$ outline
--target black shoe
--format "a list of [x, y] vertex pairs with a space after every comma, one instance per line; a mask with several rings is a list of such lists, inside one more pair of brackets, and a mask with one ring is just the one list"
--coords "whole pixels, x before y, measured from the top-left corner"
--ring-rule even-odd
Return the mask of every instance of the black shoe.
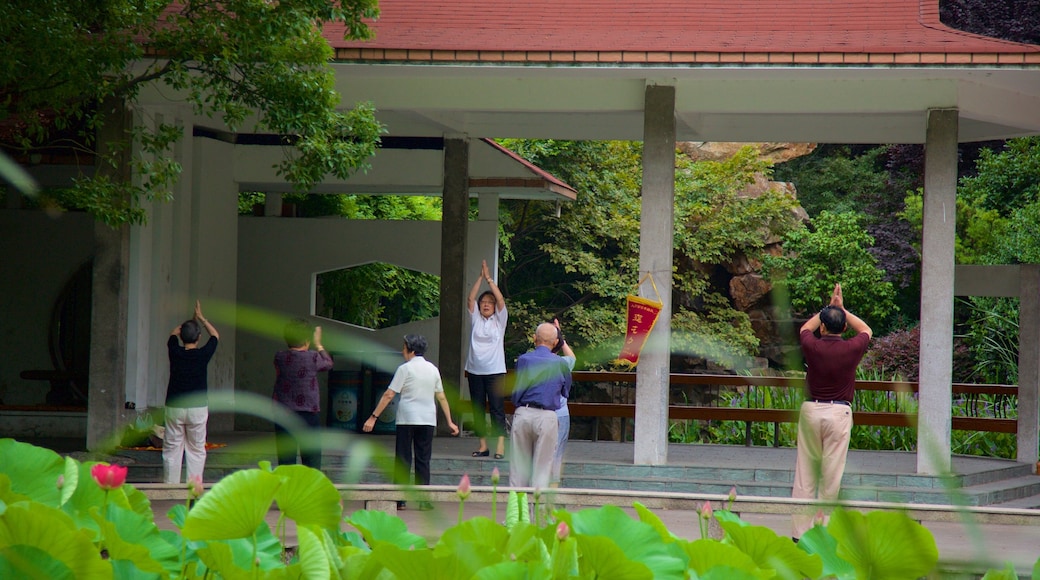
[[504, 455], [502, 454], [497, 453], [493, 456], [496, 460], [500, 460], [504, 458]]
[[405, 510], [407, 505], [406, 501], [398, 501], [397, 504], [397, 509], [400, 510]]
[[490, 453], [490, 449], [486, 449], [482, 451], [476, 451], [472, 452], [471, 456], [474, 457], [488, 457]]
[[418, 509], [421, 511], [430, 511], [434, 509], [434, 507], [431, 502], [425, 501], [420, 501]]

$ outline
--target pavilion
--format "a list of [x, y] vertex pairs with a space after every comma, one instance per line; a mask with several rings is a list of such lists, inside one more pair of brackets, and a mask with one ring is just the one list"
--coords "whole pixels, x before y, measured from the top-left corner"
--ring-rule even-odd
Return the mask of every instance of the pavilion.
[[[286, 263], [276, 244], [260, 244], [274, 233], [286, 244], [319, 243], [324, 248], [354, 244], [384, 255], [337, 254], [334, 260], [308, 263], [309, 278], [262, 300], [313, 315], [308, 288], [316, 272], [382, 258], [441, 275], [440, 318], [410, 326], [436, 338], [436, 359], [444, 375], [462, 384], [463, 292], [494, 238], [497, 199], [513, 195], [567, 200], [574, 191], [514, 158], [503, 170], [504, 155], [487, 138], [627, 139], [644, 141], [643, 193], [640, 271], [653, 273], [665, 307], [638, 368], [635, 464], [667, 463], [667, 413], [675, 141], [772, 141], [854, 143], [924, 143], [926, 150], [923, 258], [920, 435], [919, 473], [943, 473], [950, 466], [953, 295], [955, 291], [954, 230], [957, 143], [1040, 134], [1040, 48], [951, 30], [939, 22], [938, 0], [876, 0], [872, 2], [835, 2], [828, 0], [708, 0], [701, 2], [633, 0], [532, 0], [520, 3], [461, 0], [382, 0], [373, 40], [344, 42], [342, 28], [327, 26], [324, 33], [334, 50], [338, 87], [346, 103], [370, 101], [400, 149], [386, 148], [374, 158], [388, 170], [320, 186], [315, 193], [415, 193], [443, 196], [444, 221], [405, 233], [389, 224], [378, 239], [344, 237], [344, 231], [301, 232], [290, 220], [238, 218], [236, 203], [239, 191], [267, 191], [269, 215], [277, 214], [285, 184], [269, 170], [274, 148], [263, 148], [263, 136], [230, 133], [158, 91], [143, 92], [137, 122], [150, 118], [175, 119], [186, 135], [175, 154], [185, 170], [173, 204], [153, 206], [148, 226], [111, 231], [94, 226], [93, 320], [115, 326], [110, 340], [91, 344], [87, 445], [93, 445], [124, 416], [123, 401], [138, 401], [138, 407], [161, 404], [165, 382], [153, 362], [172, 325], [186, 316], [190, 297], [214, 304], [257, 303], [257, 280], [275, 287], [285, 281], [282, 269], [259, 276], [261, 263]], [[957, 293], [1009, 293], [1022, 297], [1018, 461], [1038, 461], [1038, 386], [1040, 374], [1040, 268], [1022, 264], [970, 279], [956, 275]], [[212, 367], [214, 388], [264, 392], [272, 345], [241, 330], [228, 334]], [[421, 264], [409, 261], [397, 245], [409, 236], [426, 236]], [[402, 328], [379, 333], [342, 328], [394, 348]], [[479, 196], [481, 220], [467, 223], [468, 201]]]

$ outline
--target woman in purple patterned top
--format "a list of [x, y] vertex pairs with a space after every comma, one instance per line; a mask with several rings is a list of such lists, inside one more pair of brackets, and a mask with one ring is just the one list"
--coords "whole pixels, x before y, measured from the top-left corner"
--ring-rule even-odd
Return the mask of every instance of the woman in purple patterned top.
[[[305, 319], [294, 319], [287, 324], [284, 335], [288, 348], [277, 353], [274, 358], [276, 376], [273, 399], [297, 415], [313, 430], [320, 429], [320, 397], [317, 373], [333, 369], [333, 359], [321, 344], [321, 326], [315, 327], [312, 332], [310, 324]], [[275, 426], [278, 461], [280, 465], [297, 463], [297, 451], [304, 465], [317, 469], [321, 469], [321, 448], [318, 436], [302, 438], [289, 432], [277, 422]], [[315, 351], [311, 350], [311, 335]]]

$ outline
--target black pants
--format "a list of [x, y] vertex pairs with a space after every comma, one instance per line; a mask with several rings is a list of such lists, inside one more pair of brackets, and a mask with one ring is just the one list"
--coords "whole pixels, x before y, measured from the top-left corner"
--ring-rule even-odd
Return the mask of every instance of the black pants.
[[395, 477], [395, 483], [402, 484], [410, 483], [410, 474], [414, 455], [415, 485], [430, 485], [430, 464], [435, 427], [426, 425], [405, 425], [397, 424], [396, 429], [396, 446], [395, 453], [398, 465], [398, 471]]
[[[503, 436], [506, 430], [505, 425], [504, 403], [502, 391], [502, 380], [505, 374], [487, 375], [478, 375], [468, 374], [468, 382], [473, 409], [474, 423], [474, 431], [479, 437], [496, 436]], [[491, 418], [491, 431], [487, 429], [485, 414], [485, 407], [489, 410]]]
[[297, 451], [304, 465], [317, 469], [321, 469], [321, 451], [318, 438], [320, 425], [320, 414], [315, 412], [299, 411], [294, 411], [309, 427], [305, 434], [310, 438], [302, 444], [280, 425], [275, 424], [276, 442], [276, 449], [279, 465], [297, 464]]

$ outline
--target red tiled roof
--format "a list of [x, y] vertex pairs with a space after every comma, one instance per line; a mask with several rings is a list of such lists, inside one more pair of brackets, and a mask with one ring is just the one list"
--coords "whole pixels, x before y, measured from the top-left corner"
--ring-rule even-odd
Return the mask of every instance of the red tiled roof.
[[[488, 138], [481, 138], [484, 142], [526, 168], [540, 179], [535, 184], [524, 183], [523, 186], [532, 186], [544, 188], [566, 197], [572, 200], [576, 199], [576, 190], [540, 167], [530, 162], [511, 150]], [[494, 180], [475, 180], [470, 178], [470, 186], [495, 186]]]
[[[326, 26], [325, 35], [339, 58], [430, 60], [525, 60], [677, 62], [676, 53], [686, 54], [685, 62], [703, 62], [698, 53], [718, 62], [778, 62], [804, 61], [797, 55], [894, 55], [890, 62], [930, 62], [927, 57], [902, 60], [898, 56], [927, 54], [994, 55], [981, 61], [1008, 62], [1002, 55], [1040, 52], [1040, 47], [989, 38], [948, 28], [939, 21], [938, 0], [423, 0], [380, 0], [380, 18], [372, 24], [376, 37], [366, 42], [344, 42], [342, 26]], [[831, 57], [834, 62], [851, 62], [843, 57]], [[967, 62], [980, 62], [977, 58], [960, 59]], [[524, 52], [524, 58], [509, 57]], [[866, 57], [858, 62], [876, 62]]]

